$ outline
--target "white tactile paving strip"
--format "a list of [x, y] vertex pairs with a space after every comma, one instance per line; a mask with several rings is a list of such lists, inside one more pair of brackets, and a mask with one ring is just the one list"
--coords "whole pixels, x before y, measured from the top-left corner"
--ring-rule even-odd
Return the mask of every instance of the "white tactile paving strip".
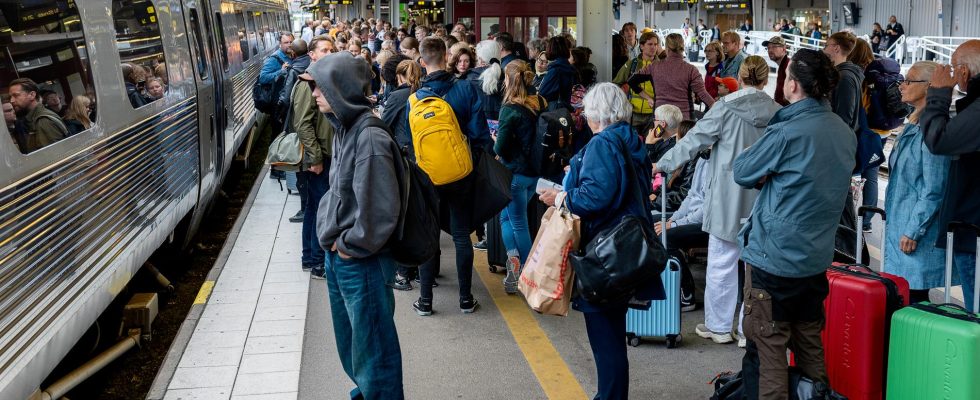
[[226, 399], [239, 400], [297, 399], [310, 278], [308, 273], [301, 270], [301, 224], [287, 221], [299, 208], [299, 198], [280, 190], [279, 182], [265, 178], [212, 292], [205, 308], [167, 389], [164, 400]]

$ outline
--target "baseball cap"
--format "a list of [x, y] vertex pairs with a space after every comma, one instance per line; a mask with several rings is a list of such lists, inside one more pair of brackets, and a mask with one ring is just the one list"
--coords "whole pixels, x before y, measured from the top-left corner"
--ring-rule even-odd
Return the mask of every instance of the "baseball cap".
[[775, 36], [774, 36], [768, 40], [762, 42], [762, 47], [767, 47], [771, 44], [785, 47], [785, 42], [783, 38], [779, 35]]

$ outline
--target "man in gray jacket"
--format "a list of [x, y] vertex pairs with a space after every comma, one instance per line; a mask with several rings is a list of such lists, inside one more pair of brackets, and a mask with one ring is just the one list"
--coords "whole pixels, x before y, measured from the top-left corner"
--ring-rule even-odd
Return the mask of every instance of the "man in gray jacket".
[[823, 302], [829, 291], [825, 270], [831, 263], [834, 253], [834, 236], [847, 194], [857, 140], [851, 128], [835, 117], [825, 101], [839, 75], [826, 56], [814, 50], [800, 50], [791, 58], [784, 86], [784, 95], [791, 104], [775, 114], [763, 136], [733, 162], [734, 181], [743, 187], [761, 189], [748, 222], [740, 232], [741, 257], [746, 265], [744, 292], [744, 331], [748, 340], [743, 365], [746, 399], [786, 400], [789, 396], [786, 351], [791, 346], [803, 374], [827, 389], [828, 381], [820, 335], [825, 319]]
[[320, 245], [327, 250], [325, 269], [338, 354], [345, 371], [357, 387], [351, 393], [351, 399], [403, 399], [401, 354], [393, 317], [395, 304], [391, 287], [396, 265], [386, 248], [399, 220], [401, 205], [399, 178], [404, 176], [398, 148], [391, 136], [382, 128], [366, 126], [367, 118], [374, 118], [367, 95], [370, 90], [371, 67], [362, 59], [355, 58], [349, 51], [326, 55], [310, 66], [307, 71], [314, 80], [317, 87], [313, 92], [318, 108], [334, 126], [332, 163], [329, 173], [329, 191], [320, 202], [317, 224], [317, 231]]

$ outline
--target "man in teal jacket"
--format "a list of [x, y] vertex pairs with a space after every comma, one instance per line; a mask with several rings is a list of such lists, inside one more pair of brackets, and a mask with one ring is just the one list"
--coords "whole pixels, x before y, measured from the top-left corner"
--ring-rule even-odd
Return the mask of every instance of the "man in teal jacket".
[[740, 186], [761, 188], [748, 224], [740, 231], [742, 259], [746, 265], [744, 295], [744, 331], [748, 341], [742, 367], [749, 399], [786, 399], [788, 395], [786, 349], [791, 346], [804, 375], [826, 388], [828, 383], [820, 334], [825, 319], [823, 302], [829, 291], [825, 270], [831, 263], [834, 251], [834, 237], [847, 194], [856, 146], [854, 131], [831, 111], [827, 98], [838, 79], [838, 73], [828, 57], [818, 51], [802, 50], [793, 55], [784, 84], [784, 93], [790, 104], [775, 114], [762, 138], [738, 157], [733, 164], [734, 179]]

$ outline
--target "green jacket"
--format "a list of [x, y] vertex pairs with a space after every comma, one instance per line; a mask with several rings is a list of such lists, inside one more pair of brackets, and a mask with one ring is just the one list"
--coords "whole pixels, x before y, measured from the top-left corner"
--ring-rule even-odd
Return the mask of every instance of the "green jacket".
[[28, 131], [27, 135], [25, 153], [29, 153], [38, 150], [66, 137], [68, 130], [60, 117], [56, 113], [39, 104], [26, 115], [25, 122]]
[[292, 114], [290, 124], [297, 133], [306, 151], [306, 158], [303, 164], [304, 170], [310, 166], [322, 163], [330, 158], [332, 153], [332, 143], [334, 132], [334, 128], [319, 110], [314, 99], [310, 86], [303, 81], [297, 81], [291, 94]]

